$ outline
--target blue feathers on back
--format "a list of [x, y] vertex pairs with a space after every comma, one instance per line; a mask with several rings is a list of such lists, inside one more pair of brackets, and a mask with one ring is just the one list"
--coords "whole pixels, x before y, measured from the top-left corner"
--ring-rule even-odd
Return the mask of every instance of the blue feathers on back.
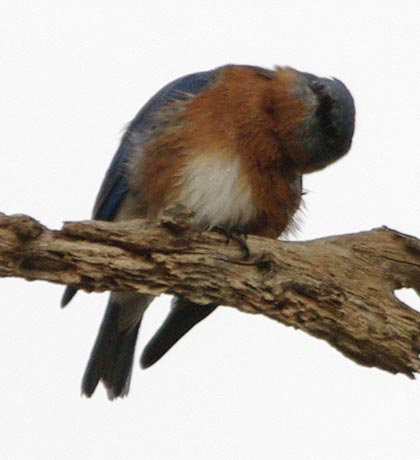
[[[215, 69], [211, 71], [195, 73], [180, 78], [170, 83], [161, 89], [156, 95], [152, 97], [138, 113], [130, 124], [116, 153], [107, 172], [97, 197], [93, 212], [92, 218], [98, 220], [110, 221], [114, 219], [119, 207], [127, 192], [128, 184], [128, 174], [127, 167], [132, 151], [133, 143], [131, 133], [137, 133], [142, 134], [157, 128], [154, 114], [162, 108], [174, 101], [182, 98], [182, 93], [195, 95], [206, 89], [218, 74], [219, 69]], [[136, 141], [136, 152], [140, 151], [138, 143]]]

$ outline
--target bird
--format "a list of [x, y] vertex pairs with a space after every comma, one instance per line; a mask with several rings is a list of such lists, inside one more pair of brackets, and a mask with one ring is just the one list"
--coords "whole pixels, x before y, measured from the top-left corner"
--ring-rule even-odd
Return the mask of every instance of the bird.
[[[323, 169], [345, 155], [351, 147], [355, 124], [355, 107], [353, 97], [345, 85], [337, 78], [321, 77], [286, 66], [277, 66], [271, 69], [249, 65], [227, 64], [211, 70], [189, 74], [167, 84], [148, 101], [129, 124], [107, 171], [94, 205], [92, 219], [106, 221], [125, 221], [137, 218], [157, 219], [166, 208], [179, 203], [193, 213], [191, 228], [199, 230], [225, 229], [229, 233], [238, 232], [276, 239], [294, 226], [296, 213], [302, 202], [302, 175]], [[110, 400], [128, 395], [133, 366], [135, 347], [142, 318], [154, 296], [128, 292], [110, 292], [107, 307], [82, 380], [82, 394], [90, 398], [101, 380]], [[185, 298], [174, 296], [169, 314], [143, 351], [140, 362], [142, 368], [147, 368], [160, 359], [184, 334], [214, 311], [218, 304], [198, 305]], [[62, 296], [62, 306], [66, 306], [78, 290], [69, 285]]]

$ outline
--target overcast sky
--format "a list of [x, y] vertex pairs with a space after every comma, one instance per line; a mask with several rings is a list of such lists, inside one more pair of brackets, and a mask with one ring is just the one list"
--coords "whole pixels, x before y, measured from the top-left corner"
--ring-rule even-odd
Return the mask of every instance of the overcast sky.
[[[143, 104], [165, 83], [185, 74], [233, 62], [263, 66], [288, 65], [323, 76], [342, 78], [355, 96], [358, 123], [351, 152], [336, 164], [304, 179], [306, 207], [298, 240], [388, 226], [420, 237], [420, 2], [416, 1], [184, 1], [0, 1], [0, 59], [1, 65], [0, 212], [29, 214], [54, 229], [64, 221], [88, 218], [98, 189], [125, 126]], [[1, 377], [0, 382], [0, 459], [121, 460], [259, 460], [418, 460], [420, 456], [420, 382], [358, 366], [321, 341], [262, 317], [243, 314], [231, 308], [220, 308], [179, 343], [166, 357], [147, 371], [141, 371], [136, 361], [129, 398], [109, 403], [101, 386], [90, 401], [80, 396], [80, 382], [103, 312], [106, 295], [80, 293], [65, 311], [58, 308], [63, 287], [44, 283], [1, 279], [2, 319], [0, 326]], [[156, 300], [144, 321], [137, 354], [167, 312], [168, 298]], [[420, 301], [408, 292], [400, 294], [412, 306], [420, 310]]]

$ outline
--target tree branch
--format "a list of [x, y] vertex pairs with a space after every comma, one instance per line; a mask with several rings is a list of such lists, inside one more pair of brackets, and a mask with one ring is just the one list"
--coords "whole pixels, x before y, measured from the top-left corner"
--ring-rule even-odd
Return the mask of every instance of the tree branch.
[[357, 363], [411, 376], [420, 371], [420, 314], [398, 300], [392, 291], [404, 287], [420, 291], [420, 240], [385, 228], [354, 234], [329, 237], [306, 242], [285, 242], [249, 236], [247, 241], [252, 256], [245, 261], [236, 242], [226, 243], [225, 237], [213, 232], [195, 232], [189, 229], [191, 217], [185, 210], [174, 208], [164, 214], [159, 223], [143, 220], [115, 223], [92, 221], [66, 223], [61, 231], [51, 231], [27, 215], [6, 216], [0, 213], [0, 276], [40, 280], [69, 285], [88, 291], [131, 290], [156, 295], [167, 293], [180, 295], [198, 303], [216, 302], [233, 306], [244, 312], [261, 314], [325, 340]]

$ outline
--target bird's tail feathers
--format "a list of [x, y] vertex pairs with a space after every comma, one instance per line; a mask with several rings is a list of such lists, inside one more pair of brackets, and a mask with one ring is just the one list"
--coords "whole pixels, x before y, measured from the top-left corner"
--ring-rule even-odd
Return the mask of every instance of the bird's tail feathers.
[[128, 394], [133, 363], [134, 352], [139, 329], [144, 311], [154, 298], [151, 296], [128, 293], [111, 293], [109, 302], [82, 380], [82, 394], [89, 397], [93, 394], [99, 382], [102, 381], [106, 388], [109, 399], [126, 396]]
[[142, 368], [148, 368], [161, 358], [168, 350], [192, 328], [198, 323], [207, 317], [218, 306], [214, 304], [204, 305], [199, 305], [182, 298], [174, 297], [171, 310], [164, 322], [143, 350], [140, 362]]

